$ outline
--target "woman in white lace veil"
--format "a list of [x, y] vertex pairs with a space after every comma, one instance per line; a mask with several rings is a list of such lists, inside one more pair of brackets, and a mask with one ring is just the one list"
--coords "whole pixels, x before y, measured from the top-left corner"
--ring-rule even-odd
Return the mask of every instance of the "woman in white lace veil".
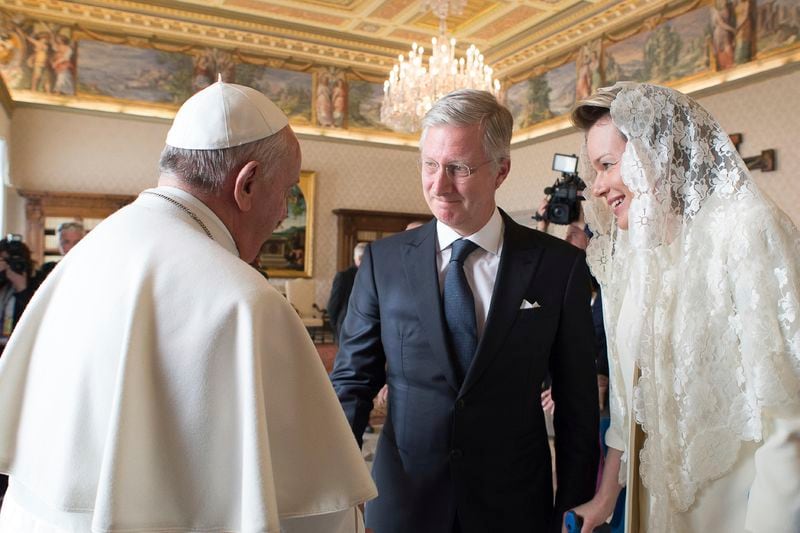
[[[585, 519], [584, 533], [609, 517], [621, 487], [628, 483], [628, 531], [686, 533], [705, 531], [800, 532], [800, 236], [792, 222], [759, 191], [725, 131], [699, 104], [675, 90], [646, 84], [618, 83], [576, 104], [572, 121], [586, 132], [582, 174], [589, 185], [585, 217], [594, 235], [587, 251], [589, 264], [603, 291], [611, 381], [611, 427], [607, 435], [609, 452], [600, 489], [594, 499], [576, 509]], [[644, 439], [634, 439], [638, 425], [644, 432]]]

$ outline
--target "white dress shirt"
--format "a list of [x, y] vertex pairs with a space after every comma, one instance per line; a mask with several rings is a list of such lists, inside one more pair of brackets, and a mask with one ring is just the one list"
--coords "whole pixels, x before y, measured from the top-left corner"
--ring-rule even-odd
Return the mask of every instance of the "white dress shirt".
[[441, 294], [447, 269], [452, 251], [452, 244], [455, 240], [463, 238], [471, 241], [480, 246], [468, 256], [463, 264], [466, 277], [474, 298], [478, 340], [482, 336], [488, 314], [499, 265], [503, 242], [504, 223], [497, 207], [487, 223], [477, 232], [471, 235], [462, 237], [456, 231], [440, 221], [437, 221], [437, 236], [438, 240], [437, 259], [440, 293]]

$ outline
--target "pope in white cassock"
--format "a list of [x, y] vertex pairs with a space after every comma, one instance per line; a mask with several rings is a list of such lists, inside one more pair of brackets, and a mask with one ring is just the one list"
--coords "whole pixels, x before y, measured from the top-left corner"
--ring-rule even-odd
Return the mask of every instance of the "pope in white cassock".
[[136, 201], [105, 220], [65, 257], [32, 300], [0, 360], [0, 471], [10, 474], [10, 486], [0, 513], [0, 532], [300, 532], [331, 533], [364, 531], [357, 505], [377, 494], [313, 344], [290, 304], [249, 265], [286, 212], [286, 195], [299, 178], [300, 146], [284, 114], [261, 93], [246, 87], [218, 82], [190, 98], [177, 113], [161, 157], [159, 187], [142, 192]]

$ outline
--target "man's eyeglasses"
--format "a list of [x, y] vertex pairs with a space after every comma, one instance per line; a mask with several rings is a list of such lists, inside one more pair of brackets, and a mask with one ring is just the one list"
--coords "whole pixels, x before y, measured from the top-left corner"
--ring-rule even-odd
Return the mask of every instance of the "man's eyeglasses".
[[[473, 167], [460, 163], [451, 163], [444, 165], [446, 175], [451, 179], [464, 180], [468, 179], [477, 169], [486, 164], [496, 160], [491, 159]], [[424, 159], [419, 162], [423, 174], [427, 176], [432, 176], [438, 174], [441, 166], [437, 161]]]

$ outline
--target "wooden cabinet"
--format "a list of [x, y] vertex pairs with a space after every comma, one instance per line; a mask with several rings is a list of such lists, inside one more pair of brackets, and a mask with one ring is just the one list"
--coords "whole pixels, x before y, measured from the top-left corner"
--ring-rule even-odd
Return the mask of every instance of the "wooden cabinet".
[[429, 221], [433, 216], [429, 213], [408, 213], [344, 209], [334, 209], [333, 213], [337, 216], [338, 221], [337, 258], [337, 271], [344, 270], [353, 264], [353, 251], [357, 242], [370, 242], [404, 230], [410, 222], [419, 221]]
[[55, 230], [60, 223], [68, 221], [81, 222], [88, 231], [113, 212], [133, 201], [137, 196], [129, 195], [74, 193], [19, 190], [19, 194], [26, 200], [26, 229], [25, 242], [31, 250], [33, 260], [39, 265], [47, 261], [60, 259], [55, 234]]

